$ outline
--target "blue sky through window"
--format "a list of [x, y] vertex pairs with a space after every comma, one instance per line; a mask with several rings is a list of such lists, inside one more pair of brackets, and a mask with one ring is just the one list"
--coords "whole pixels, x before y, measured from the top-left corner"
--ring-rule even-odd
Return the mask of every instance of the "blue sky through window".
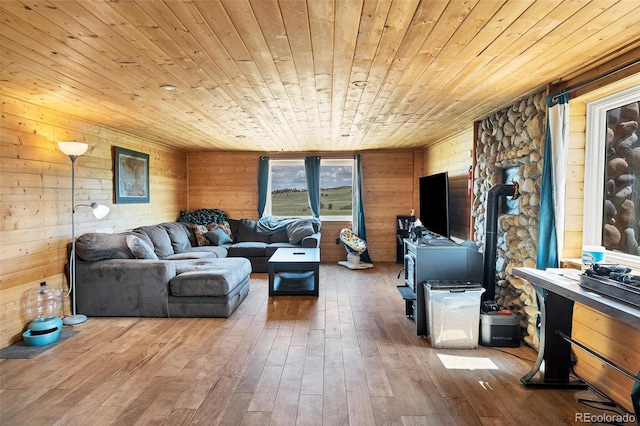
[[[304, 167], [303, 165], [280, 165], [274, 164], [271, 166], [272, 180], [272, 190], [293, 189], [306, 190], [306, 181]], [[321, 165], [321, 175], [320, 180], [321, 184], [321, 188], [333, 188], [352, 185], [352, 166], [341, 166]]]

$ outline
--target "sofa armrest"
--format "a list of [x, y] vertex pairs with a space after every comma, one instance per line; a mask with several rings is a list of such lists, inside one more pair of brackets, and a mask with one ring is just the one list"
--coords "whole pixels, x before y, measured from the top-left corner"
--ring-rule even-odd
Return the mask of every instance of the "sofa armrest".
[[321, 234], [322, 233], [318, 232], [304, 238], [301, 242], [301, 246], [304, 248], [316, 248], [320, 246]]
[[76, 265], [76, 303], [78, 312], [90, 316], [126, 316], [159, 317], [168, 316], [168, 302], [169, 282], [176, 274], [175, 264], [171, 261], [111, 259], [95, 262], [78, 261]]

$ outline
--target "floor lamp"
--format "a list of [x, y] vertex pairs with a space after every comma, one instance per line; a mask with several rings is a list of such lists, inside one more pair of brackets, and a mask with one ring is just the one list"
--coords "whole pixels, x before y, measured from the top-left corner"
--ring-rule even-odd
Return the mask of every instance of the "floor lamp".
[[91, 207], [94, 215], [97, 219], [103, 219], [109, 212], [109, 207], [94, 202], [90, 204], [75, 204], [75, 163], [78, 157], [85, 153], [88, 148], [87, 143], [75, 142], [58, 142], [59, 149], [71, 159], [72, 167], [72, 193], [71, 197], [72, 215], [71, 250], [69, 262], [70, 267], [69, 274], [69, 293], [72, 298], [72, 315], [64, 317], [63, 324], [68, 325], [79, 324], [87, 320], [87, 316], [76, 313], [76, 299], [75, 295], [76, 273], [76, 254], [75, 221], [76, 207]]

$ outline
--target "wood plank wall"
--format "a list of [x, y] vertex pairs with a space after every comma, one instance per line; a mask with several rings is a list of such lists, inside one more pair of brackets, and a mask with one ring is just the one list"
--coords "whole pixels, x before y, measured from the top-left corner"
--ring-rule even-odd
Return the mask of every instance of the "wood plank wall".
[[[566, 191], [565, 237], [564, 258], [580, 258], [582, 244], [585, 147], [586, 141], [586, 116], [587, 102], [599, 98], [627, 89], [640, 83], [640, 76], [635, 76], [594, 91], [570, 101], [570, 134]], [[640, 331], [634, 328], [615, 320], [608, 316], [576, 303], [574, 308], [573, 337], [632, 373], [637, 373], [640, 366]], [[602, 390], [628, 410], [632, 410], [629, 398], [633, 381], [585, 352], [576, 349], [575, 354], [578, 361], [574, 370], [589, 383]]]
[[[640, 330], [626, 325], [602, 313], [580, 304], [575, 304], [574, 308], [572, 337], [633, 374], [640, 374]], [[610, 397], [630, 411], [634, 410], [629, 399], [634, 381], [587, 353], [577, 348], [574, 351], [577, 361], [575, 368], [576, 373], [588, 383], [601, 390]]]
[[575, 102], [571, 101], [569, 106], [570, 120], [567, 177], [566, 176], [565, 217], [564, 247], [563, 258], [581, 258], [582, 238], [584, 185], [586, 110], [586, 105], [582, 102]]
[[468, 175], [469, 167], [473, 166], [473, 158], [474, 140], [473, 127], [472, 124], [469, 128], [442, 140], [426, 148], [423, 153], [424, 163], [424, 174], [428, 175], [448, 171], [450, 186], [450, 226], [452, 236], [464, 239], [471, 239], [473, 235], [471, 229], [471, 197], [468, 192]]
[[[600, 313], [577, 304], [574, 310], [573, 336], [597, 351], [606, 355], [619, 365], [636, 372], [640, 363], [638, 356], [638, 347], [640, 340], [640, 331], [616, 321]], [[585, 118], [586, 106], [573, 100], [570, 105], [570, 142], [568, 160], [566, 217], [565, 224], [565, 246], [564, 257], [579, 257], [581, 252], [583, 201]], [[425, 174], [447, 171], [454, 176], [468, 170], [469, 154], [473, 148], [473, 130], [469, 129], [424, 149], [424, 166]], [[616, 401], [631, 410], [629, 398], [632, 381], [584, 352], [575, 350], [577, 359], [576, 372], [591, 384], [603, 391]]]
[[[414, 154], [420, 156], [419, 152], [403, 150], [390, 151], [362, 152], [365, 217], [369, 252], [373, 261], [395, 262], [396, 257], [395, 228], [395, 215], [408, 214], [413, 207], [414, 189]], [[265, 154], [256, 152], [207, 152], [188, 154], [189, 172], [189, 195], [188, 204], [189, 210], [204, 208], [218, 208], [225, 211], [232, 218], [257, 218], [257, 181], [259, 157]], [[337, 262], [346, 258], [346, 252], [342, 244], [336, 245], [335, 241], [343, 227], [351, 228], [351, 222], [324, 221], [322, 225], [321, 262]], [[310, 153], [269, 155], [273, 158], [282, 158], [301, 157]], [[336, 157], [337, 153], [329, 153], [331, 157]], [[324, 153], [312, 153], [321, 157]], [[350, 156], [350, 152], [343, 155]]]
[[[64, 252], [70, 233], [70, 161], [56, 147], [57, 140], [76, 140], [90, 143], [89, 151], [77, 161], [76, 202], [94, 201], [111, 204], [112, 210], [107, 220], [96, 222], [89, 212], [77, 212], [77, 234], [101, 228], [110, 228], [119, 231], [142, 225], [175, 220], [180, 210], [213, 207], [225, 209], [232, 217], [256, 217], [258, 153], [201, 153], [188, 155], [154, 142], [70, 118], [63, 113], [44, 109], [10, 98], [3, 98], [0, 132], [0, 189], [0, 348], [18, 340], [27, 323], [24, 301], [27, 292], [44, 280], [54, 286], [66, 286], [63, 276]], [[462, 182], [472, 161], [473, 130], [469, 129], [419, 151], [384, 151], [363, 153], [364, 192], [369, 246], [373, 261], [395, 261], [395, 216], [418, 208], [417, 184], [419, 176], [444, 171]], [[610, 354], [611, 359], [632, 371], [638, 367], [638, 331], [577, 304], [574, 315], [574, 336], [582, 336], [599, 351]], [[564, 257], [579, 257], [581, 244], [582, 192], [584, 153], [584, 105], [572, 100], [571, 134], [567, 188], [568, 195]], [[112, 149], [116, 145], [150, 154], [151, 203], [147, 204], [112, 205], [113, 178]], [[628, 398], [631, 381], [578, 350], [576, 372], [630, 409]], [[322, 262], [332, 262], [345, 259], [344, 247], [334, 244], [340, 229], [351, 225], [344, 222], [324, 222], [323, 227]], [[468, 217], [463, 203], [454, 203], [462, 218]], [[455, 231], [463, 234], [467, 226], [461, 219], [462, 226]]]
[[[187, 198], [186, 189], [187, 167], [186, 154], [140, 138], [71, 118], [63, 113], [44, 109], [5, 96], [2, 101], [2, 116], [0, 130], [0, 219], [0, 348], [23, 338], [21, 334], [30, 320], [26, 316], [25, 299], [27, 292], [45, 280], [51, 286], [68, 288], [63, 273], [65, 261], [66, 245], [71, 240], [71, 161], [57, 147], [57, 140], [81, 141], [89, 144], [88, 152], [76, 160], [76, 204], [95, 202], [109, 205], [112, 209], [106, 220], [96, 221], [89, 209], [78, 208], [76, 216], [76, 234], [94, 231], [99, 228], [109, 228], [119, 231], [143, 225], [176, 220], [181, 209], [185, 208]], [[150, 154], [150, 204], [113, 204], [113, 170], [112, 149], [114, 145]]]

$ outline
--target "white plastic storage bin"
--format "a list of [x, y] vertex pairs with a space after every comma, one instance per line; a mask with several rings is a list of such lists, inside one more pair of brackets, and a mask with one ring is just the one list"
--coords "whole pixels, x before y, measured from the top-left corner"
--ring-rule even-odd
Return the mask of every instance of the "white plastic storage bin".
[[435, 280], [424, 283], [425, 303], [427, 307], [428, 324], [432, 348], [470, 349], [478, 348], [481, 297], [485, 290], [479, 283], [451, 280], [446, 281]]

